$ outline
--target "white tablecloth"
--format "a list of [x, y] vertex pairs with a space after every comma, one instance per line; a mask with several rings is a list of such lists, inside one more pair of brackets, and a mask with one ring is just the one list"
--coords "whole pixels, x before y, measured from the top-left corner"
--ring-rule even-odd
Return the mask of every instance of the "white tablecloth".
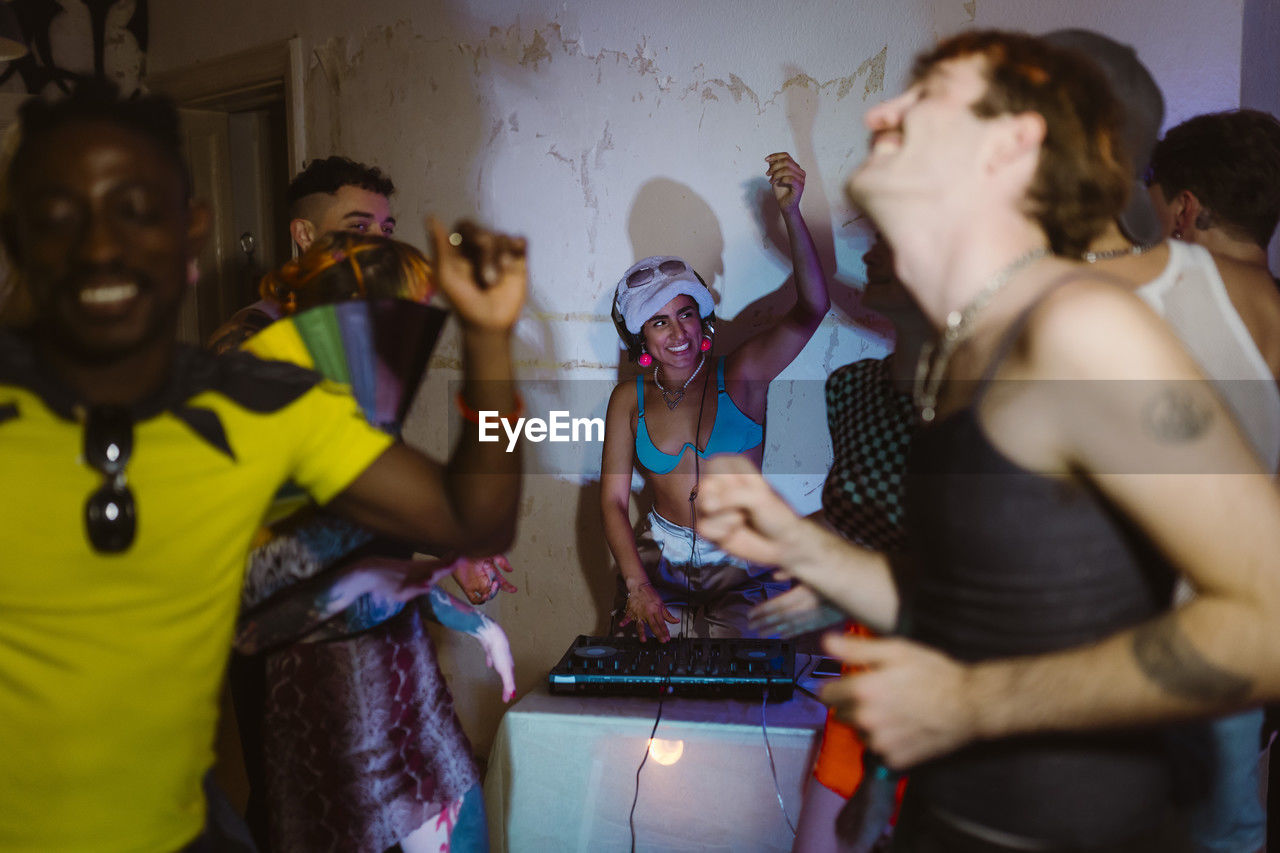
[[[627, 851], [631, 845], [628, 823], [636, 776], [658, 708], [657, 700], [587, 696], [551, 696], [542, 690], [524, 697], [504, 715], [493, 746], [484, 785], [492, 848], [496, 853], [534, 851]], [[635, 818], [638, 851], [790, 851], [793, 837], [778, 801], [761, 726], [761, 703], [734, 700], [667, 698], [655, 738], [666, 742], [683, 741], [683, 752], [675, 763], [663, 767], [651, 754], [643, 767]], [[798, 689], [792, 701], [768, 704], [765, 715], [778, 785], [792, 823], [797, 821], [803, 788], [820, 740], [825, 708]]]

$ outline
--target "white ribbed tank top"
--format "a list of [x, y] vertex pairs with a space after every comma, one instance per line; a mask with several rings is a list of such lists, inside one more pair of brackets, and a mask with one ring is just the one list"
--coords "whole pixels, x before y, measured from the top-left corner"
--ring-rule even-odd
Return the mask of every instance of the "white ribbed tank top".
[[1204, 372], [1213, 382], [1267, 468], [1274, 473], [1280, 465], [1280, 392], [1268, 366], [1231, 301], [1212, 255], [1204, 247], [1169, 239], [1170, 260], [1161, 274], [1137, 290], [1137, 294], [1166, 320]]

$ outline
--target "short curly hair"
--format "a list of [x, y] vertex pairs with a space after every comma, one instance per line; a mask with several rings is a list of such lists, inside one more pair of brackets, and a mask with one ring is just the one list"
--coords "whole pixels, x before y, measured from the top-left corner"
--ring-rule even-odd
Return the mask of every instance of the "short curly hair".
[[1280, 220], [1280, 121], [1268, 113], [1247, 109], [1241, 109], [1196, 116], [1170, 129], [1155, 147], [1147, 180], [1150, 185], [1158, 185], [1165, 199], [1170, 200], [1184, 190], [1191, 191], [1208, 212], [1208, 220], [1203, 227], [1217, 226], [1238, 239], [1246, 239], [1266, 249]]
[[972, 108], [981, 119], [1025, 112], [1039, 113], [1047, 125], [1039, 162], [1025, 201], [1025, 213], [1042, 227], [1054, 253], [1078, 258], [1120, 212], [1127, 201], [1132, 172], [1128, 153], [1124, 150], [1122, 112], [1101, 72], [1084, 57], [1026, 34], [989, 30], [966, 32], [950, 38], [917, 58], [911, 78], [918, 82], [941, 62], [973, 56], [982, 57], [988, 89]]
[[316, 194], [334, 194], [344, 186], [354, 186], [389, 198], [395, 191], [394, 182], [379, 169], [339, 155], [309, 161], [305, 167], [290, 183], [286, 192], [286, 200], [292, 217], [296, 218], [302, 215], [299, 205], [303, 199]]

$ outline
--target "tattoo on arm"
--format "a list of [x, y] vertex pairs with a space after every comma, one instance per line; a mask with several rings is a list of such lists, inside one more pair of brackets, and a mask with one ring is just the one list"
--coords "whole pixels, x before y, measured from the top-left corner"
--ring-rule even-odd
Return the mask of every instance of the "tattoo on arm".
[[1243, 702], [1254, 688], [1252, 680], [1224, 669], [1205, 659], [1194, 647], [1179, 627], [1176, 614], [1168, 614], [1139, 627], [1133, 638], [1133, 652], [1139, 667], [1148, 678], [1169, 694], [1207, 704], [1222, 705]]
[[1143, 425], [1147, 432], [1159, 440], [1168, 443], [1184, 443], [1199, 438], [1207, 431], [1213, 419], [1212, 409], [1200, 396], [1200, 388], [1175, 387], [1171, 385], [1162, 389], [1144, 405], [1142, 412]]

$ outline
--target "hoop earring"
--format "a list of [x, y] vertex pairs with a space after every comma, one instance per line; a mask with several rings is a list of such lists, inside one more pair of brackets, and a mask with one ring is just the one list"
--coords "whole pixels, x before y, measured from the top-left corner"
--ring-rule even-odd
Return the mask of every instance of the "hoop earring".
[[705, 353], [712, 349], [712, 340], [710, 336], [704, 335], [700, 344], [700, 351]]
[[637, 363], [642, 367], [649, 367], [653, 362], [653, 358], [645, 349], [643, 344], [641, 344], [641, 352], [637, 359]]

